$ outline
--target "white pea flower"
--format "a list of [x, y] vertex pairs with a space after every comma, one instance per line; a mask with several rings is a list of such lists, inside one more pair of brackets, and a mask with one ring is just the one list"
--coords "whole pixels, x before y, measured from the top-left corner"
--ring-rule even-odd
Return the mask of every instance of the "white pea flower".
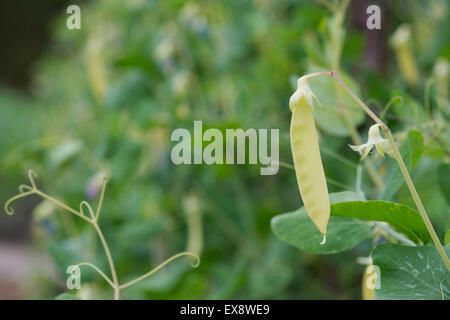
[[359, 152], [362, 156], [363, 160], [370, 152], [373, 149], [374, 145], [376, 149], [381, 156], [384, 157], [385, 152], [392, 157], [394, 156], [393, 151], [391, 146], [387, 140], [381, 137], [379, 127], [381, 126], [378, 124], [374, 124], [376, 125], [371, 126], [369, 130], [368, 138], [368, 142], [364, 144], [356, 146], [349, 145], [353, 150]]

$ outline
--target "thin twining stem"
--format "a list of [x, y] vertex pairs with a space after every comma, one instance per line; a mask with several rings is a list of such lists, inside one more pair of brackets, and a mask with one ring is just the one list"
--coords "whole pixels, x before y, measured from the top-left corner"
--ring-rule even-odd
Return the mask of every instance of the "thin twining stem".
[[[120, 295], [119, 282], [113, 259], [107, 242], [98, 224], [98, 218], [99, 218], [103, 203], [106, 184], [106, 178], [104, 177], [102, 181], [102, 186], [99, 201], [95, 215], [89, 205], [88, 206], [92, 219], [91, 223], [96, 231], [99, 238], [101, 242], [105, 252], [113, 279], [114, 299], [119, 301]], [[86, 202], [84, 201], [82, 204]], [[81, 204], [80, 207], [81, 210]]]
[[355, 189], [357, 193], [362, 193], [361, 187], [362, 177], [362, 166], [360, 165], [357, 166], [356, 174]]
[[360, 106], [375, 122], [379, 124], [383, 127], [387, 127], [370, 109], [367, 105], [362, 102], [360, 98], [356, 96], [350, 88], [345, 84], [337, 73], [333, 71], [326, 73], [336, 79], [339, 83], [347, 92]]
[[[343, 116], [346, 127], [348, 128], [353, 140], [357, 144], [363, 144], [356, 130], [348, 116], [347, 108], [343, 107], [339, 107]], [[384, 184], [380, 178], [377, 174], [370, 160], [367, 160], [366, 164], [370, 176], [377, 188], [381, 191], [384, 187]], [[305, 80], [315, 77], [323, 75], [330, 75], [337, 74], [332, 71], [330, 72], [318, 72], [305, 75], [301, 78], [307, 79]]]
[[391, 236], [399, 241], [404, 244], [410, 246], [416, 246], [416, 244], [412, 241], [406, 237], [399, 233], [394, 230], [384, 223], [376, 222], [375, 225], [377, 227], [383, 232], [388, 235]]
[[120, 295], [119, 282], [116, 271], [114, 263], [109, 247], [103, 234], [98, 224], [95, 220], [91, 222], [99, 237], [105, 252], [111, 272], [114, 285], [114, 299], [119, 301]]
[[332, 71], [328, 72], [323, 72], [317, 73], [317, 75], [328, 74], [338, 81], [339, 83], [347, 92], [360, 106], [377, 124], [379, 124], [388, 139], [389, 143], [393, 149], [394, 157], [399, 166], [407, 186], [425, 225], [442, 259], [448, 270], [450, 270], [450, 261], [441, 243], [427, 214], [410, 176], [399, 150], [391, 133], [390, 130], [384, 122], [374, 113], [370, 109], [360, 98], [356, 96], [353, 92], [342, 80], [336, 72]]
[[73, 214], [90, 223], [91, 223], [91, 219], [90, 219], [81, 212], [79, 212], [68, 206], [62, 202], [48, 195], [37, 189], [35, 189], [34, 192], [35, 194], [40, 196], [43, 198], [48, 200], [52, 202], [57, 206]]
[[392, 97], [386, 105], [380, 114], [380, 119], [384, 119], [387, 113], [390, 108], [394, 103], [396, 101], [402, 105], [404, 102], [404, 100], [402, 96], [397, 95], [397, 96]]
[[[27, 197], [27, 196], [35, 194], [40, 196], [43, 198], [52, 202], [57, 206], [75, 215], [88, 222], [92, 221], [82, 213], [75, 210], [58, 200], [42, 192], [34, 187], [32, 187], [25, 185], [21, 185], [19, 188], [20, 193], [17, 195], [12, 197], [5, 202], [4, 209], [7, 214], [12, 215], [14, 211], [10, 206], [11, 203], [21, 198]], [[27, 189], [29, 191], [23, 191]]]
[[389, 142], [393, 148], [394, 156], [400, 168], [405, 181], [407, 186], [423, 220], [428, 231], [436, 247], [448, 270], [450, 270], [450, 262], [444, 249], [440, 242], [440, 241], [427, 214], [410, 176], [407, 169], [399, 150], [389, 129], [388, 128], [385, 132]]
[[191, 266], [196, 267], [199, 265], [200, 259], [197, 255], [191, 252], [183, 252], [175, 255], [169, 258], [159, 265], [147, 273], [135, 279], [124, 284], [118, 288], [123, 289], [143, 280], [157, 272], [165, 266], [174, 260], [180, 257], [185, 256], [190, 256], [194, 258], [195, 258], [195, 262]]
[[321, 148], [321, 151], [326, 154], [334, 158], [344, 164], [354, 169], [358, 168], [359, 165], [358, 164], [351, 161], [340, 155], [336, 152], [331, 149], [325, 148]]
[[[338, 72], [340, 72], [340, 61], [342, 53], [343, 43], [344, 38], [342, 35], [344, 18], [350, 1], [348, 0], [342, 0], [334, 12], [334, 20], [331, 37], [332, 49], [332, 68]], [[345, 126], [348, 130], [351, 138], [356, 145], [362, 144], [362, 141], [356, 127], [351, 118], [349, 110], [344, 104], [341, 90], [338, 83], [335, 83], [338, 102], [338, 112]], [[365, 162], [366, 168], [369, 176], [373, 182], [377, 190], [380, 192], [385, 188], [383, 181], [378, 174], [371, 160], [367, 159]]]
[[[79, 211], [75, 210], [64, 203], [44, 193], [38, 189], [34, 180], [37, 176], [35, 172], [29, 169], [28, 175], [30, 182], [30, 186], [26, 185], [22, 185], [18, 188], [21, 193], [9, 199], [5, 204], [5, 212], [12, 215], [14, 211], [9, 207], [12, 202], [20, 198], [22, 198], [32, 194], [36, 194], [53, 203], [57, 206], [67, 211], [92, 224], [95, 229], [104, 249], [108, 262], [112, 276], [112, 279], [114, 291], [114, 299], [119, 299], [119, 282], [110, 250], [105, 238], [97, 222], [98, 217], [101, 209], [105, 190], [106, 179], [103, 180], [102, 191], [96, 214], [94, 215], [93, 209], [87, 201], [82, 201], [79, 207]], [[84, 213], [84, 208], [87, 208], [89, 212], [90, 218]]]
[[294, 165], [287, 162], [281, 161], [274, 161], [270, 162], [273, 164], [277, 164], [282, 167], [292, 170], [296, 170], [295, 169]]
[[84, 212], [83, 207], [86, 207], [88, 210], [92, 220], [93, 222], [95, 219], [95, 217], [92, 208], [87, 201], [83, 201], [80, 203], [80, 207], [79, 212], [83, 214], [83, 216], [85, 216]]
[[[327, 183], [328, 183], [342, 189], [347, 190], [353, 189], [354, 188], [350, 186], [333, 179], [326, 177], [326, 179]], [[276, 163], [281, 167], [283, 167], [291, 170], [295, 170], [295, 169], [294, 165], [291, 164], [286, 162], [278, 161], [272, 161], [272, 163]]]
[[111, 279], [102, 271], [96, 266], [93, 264], [86, 262], [80, 262], [82, 263], [78, 263], [77, 266], [86, 266], [90, 267], [99, 273], [108, 283], [114, 290], [115, 286]]
[[[97, 209], [95, 215], [91, 206], [87, 201], [81, 201], [78, 211], [72, 208], [60, 201], [44, 193], [37, 188], [34, 179], [37, 175], [30, 169], [28, 173], [30, 185], [19, 185], [19, 194], [7, 200], [4, 206], [4, 209], [7, 214], [11, 215], [15, 212], [10, 206], [13, 201], [23, 198], [29, 195], [36, 194], [53, 203], [57, 206], [77, 216], [93, 225], [105, 251], [112, 276], [112, 280], [102, 271], [93, 264], [86, 262], [79, 263], [78, 266], [89, 266], [100, 274], [114, 290], [114, 299], [116, 300], [120, 299], [120, 290], [124, 288], [132, 285], [152, 275], [169, 263], [179, 257], [189, 255], [195, 258], [196, 262], [192, 265], [196, 267], [200, 264], [200, 259], [198, 255], [190, 252], [183, 252], [173, 256], [149, 272], [140, 277], [121, 286], [118, 279], [113, 259], [107, 242], [98, 224], [98, 220], [102, 207], [104, 197], [106, 182], [106, 178], [103, 179], [101, 193]], [[90, 218], [84, 213], [84, 208], [87, 208], [89, 212]]]

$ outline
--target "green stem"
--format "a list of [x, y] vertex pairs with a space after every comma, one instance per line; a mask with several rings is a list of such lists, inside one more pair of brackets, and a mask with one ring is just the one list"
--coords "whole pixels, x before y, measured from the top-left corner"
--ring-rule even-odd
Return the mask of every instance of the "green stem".
[[[98, 220], [102, 207], [104, 197], [106, 182], [106, 178], [103, 179], [101, 193], [98, 206], [95, 215], [88, 202], [84, 201], [80, 203], [79, 211], [75, 210], [64, 203], [46, 194], [38, 189], [33, 178], [37, 175], [30, 169], [28, 174], [31, 185], [23, 185], [19, 186], [19, 194], [7, 200], [4, 206], [4, 209], [7, 214], [11, 215], [15, 212], [10, 206], [12, 202], [21, 198], [34, 194], [38, 195], [45, 199], [52, 202], [57, 206], [73, 214], [90, 223], [95, 229], [104, 249], [112, 275], [112, 281], [106, 274], [93, 264], [86, 262], [79, 263], [78, 266], [86, 266], [90, 267], [96, 271], [111, 285], [114, 290], [114, 300], [120, 300], [120, 290], [138, 282], [150, 276], [172, 261], [179, 257], [188, 255], [193, 256], [196, 260], [194, 267], [199, 265], [200, 259], [197, 254], [190, 252], [183, 252], [175, 255], [164, 262], [149, 272], [140, 277], [121, 286], [119, 283], [113, 259], [107, 242], [98, 224]], [[83, 211], [83, 207], [86, 207], [89, 211], [91, 218], [87, 217]]]
[[[351, 190], [354, 188], [350, 186], [335, 180], [330, 178], [326, 177], [326, 181], [331, 185], [333, 185], [344, 190]], [[284, 162], [277, 162], [273, 161], [272, 163], [278, 163], [279, 166], [292, 170], [296, 170], [295, 169], [294, 165]]]
[[48, 200], [52, 202], [57, 206], [75, 215], [88, 222], [91, 222], [91, 220], [80, 212], [68, 206], [62, 202], [48, 195], [37, 189], [36, 189], [32, 192], [42, 197], [43, 198]]
[[391, 236], [399, 241], [404, 244], [410, 246], [416, 246], [416, 244], [412, 241], [401, 234], [397, 232], [388, 226], [383, 224], [383, 223], [376, 222], [375, 224], [376, 226], [377, 227], [386, 234]]
[[[334, 24], [331, 31], [332, 59], [332, 67], [336, 72], [340, 72], [340, 61], [343, 45], [343, 24], [347, 8], [350, 2], [349, 0], [344, 0], [334, 9]], [[339, 86], [336, 82], [336, 90], [338, 101], [338, 106], [339, 114], [349, 132], [354, 144], [358, 145], [363, 144], [355, 126], [353, 123], [347, 108], [343, 102], [342, 94]], [[385, 188], [383, 181], [379, 176], [371, 160], [367, 158], [366, 162], [366, 166], [369, 176], [373, 182], [378, 191], [380, 192]]]
[[428, 231], [436, 247], [448, 270], [450, 270], [450, 262], [442, 245], [439, 239], [427, 214], [419, 196], [417, 192], [413, 182], [409, 174], [405, 164], [401, 156], [400, 152], [388, 127], [385, 127], [383, 130], [387, 136], [389, 142], [393, 148], [394, 156], [400, 168], [405, 181], [413, 199], [416, 205]]
[[327, 73], [339, 82], [338, 83], [347, 91], [347, 92], [360, 106], [375, 122], [379, 124], [383, 127], [387, 127], [386, 126], [370, 109], [367, 105], [363, 103], [360, 98], [356, 96], [350, 88], [346, 85], [335, 71], [331, 71]]
[[337, 73], [332, 70], [329, 74], [336, 79], [347, 92], [376, 123], [380, 125], [383, 131], [386, 135], [394, 153], [394, 158], [399, 166], [404, 179], [412, 197], [428, 231], [438, 251], [448, 270], [450, 270], [450, 262], [440, 241], [427, 214], [411, 178], [390, 130], [383, 121], [374, 114], [367, 105], [364, 104], [352, 91], [341, 79]]
[[324, 153], [346, 165], [352, 168], [352, 169], [356, 169], [358, 166], [359, 165], [351, 161], [340, 155], [336, 152], [331, 149], [330, 149], [323, 147], [323, 148], [321, 147], [320, 151]]
[[[119, 284], [113, 260], [108, 245], [100, 228], [99, 227], [96, 219], [98, 218], [99, 210], [94, 217], [91, 211], [92, 219], [90, 219], [83, 214], [80, 205], [80, 211], [76, 211], [62, 202], [44, 193], [37, 189], [32, 191], [38, 195], [54, 203], [58, 206], [92, 224], [97, 233], [99, 237], [106, 254], [111, 272], [113, 280], [114, 286], [114, 299], [117, 300], [120, 298], [120, 293]], [[101, 207], [101, 201], [99, 207]], [[104, 190], [102, 190], [103, 195]], [[103, 200], [103, 197], [100, 199]]]
[[96, 266], [90, 263], [86, 262], [80, 262], [82, 263], [78, 263], [77, 266], [88, 266], [90, 267], [99, 273], [107, 282], [114, 290], [115, 286], [111, 279], [109, 279], [103, 271], [102, 271]]
[[197, 262], [193, 265], [194, 267], [198, 266], [200, 260], [198, 256], [196, 254], [189, 252], [183, 252], [175, 255], [169, 258], [165, 261], [147, 273], [135, 279], [124, 284], [119, 286], [119, 290], [130, 286], [139, 282], [152, 275], [174, 260], [180, 257], [185, 256], [191, 256], [195, 258]]
[[98, 225], [97, 221], [94, 220], [91, 222], [98, 235], [100, 239], [107, 257], [112, 276], [112, 280], [114, 285], [114, 300], [119, 300], [120, 298], [120, 286], [119, 284], [117, 275], [111, 253], [110, 252], [109, 247], [103, 234], [101, 230]]
[[402, 96], [393, 96], [386, 105], [385, 107], [380, 114], [380, 117], [378, 117], [382, 120], [384, 119], [387, 113], [390, 108], [394, 103], [396, 100], [400, 103], [403, 104], [404, 100]]

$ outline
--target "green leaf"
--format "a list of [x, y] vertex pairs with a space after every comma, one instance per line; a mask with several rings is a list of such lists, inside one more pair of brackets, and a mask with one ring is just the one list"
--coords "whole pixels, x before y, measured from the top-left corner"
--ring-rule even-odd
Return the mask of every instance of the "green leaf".
[[418, 125], [423, 123], [427, 121], [424, 109], [419, 102], [403, 92], [395, 91], [391, 96], [399, 96], [403, 98], [403, 103], [396, 103], [392, 105], [393, 113], [398, 117], [402, 119], [408, 119], [408, 123], [404, 126], [411, 126], [411, 123]]
[[70, 159], [74, 157], [81, 151], [82, 147], [82, 143], [77, 140], [71, 140], [62, 143], [52, 148], [48, 152], [48, 163], [51, 168], [57, 168], [63, 164]]
[[[424, 140], [420, 131], [414, 130], [409, 130], [407, 137], [400, 149], [400, 152], [405, 163], [409, 171], [414, 168], [418, 161], [422, 155], [424, 146]], [[387, 181], [385, 189], [379, 198], [381, 200], [391, 200], [399, 189], [405, 183], [402, 174], [398, 165], [393, 159], [389, 159]]]
[[111, 84], [108, 88], [105, 99], [105, 105], [111, 108], [130, 108], [130, 106], [134, 106], [136, 101], [143, 95], [149, 92], [148, 81], [145, 75], [145, 73], [136, 69], [132, 69], [127, 71], [122, 77]]
[[430, 236], [419, 214], [419, 213], [405, 205], [397, 203], [384, 201], [351, 201], [338, 203], [331, 207], [331, 215], [338, 217], [357, 218], [365, 220], [373, 220], [387, 222], [398, 230], [406, 235], [412, 240], [417, 242], [419, 240], [425, 243], [430, 242]]
[[439, 185], [442, 191], [442, 193], [445, 197], [448, 204], [450, 204], [450, 191], [449, 193], [450, 187], [450, 166], [447, 164], [442, 164], [438, 169], [438, 177]]
[[338, 192], [329, 194], [330, 199], [330, 203], [335, 204], [343, 202], [356, 201], [365, 201], [366, 199], [363, 193], [359, 193], [350, 191], [344, 191], [342, 192]]
[[[327, 229], [327, 242], [323, 245], [319, 244], [323, 240], [323, 236], [315, 226], [309, 217], [304, 207], [295, 211], [279, 215], [272, 218], [271, 225], [273, 232], [282, 240], [304, 251], [320, 254], [328, 254], [337, 253], [352, 248], [368, 237], [373, 224], [355, 219], [338, 217], [330, 217]], [[360, 194], [349, 192], [330, 194], [331, 209], [336, 205], [336, 201], [357, 200], [363, 199]]]
[[446, 121], [442, 126], [442, 128], [439, 128], [433, 129], [433, 133], [431, 136], [427, 137], [424, 149], [424, 153], [428, 156], [434, 158], [444, 161], [447, 157], [450, 144], [450, 125], [449, 127]]
[[448, 230], [445, 235], [444, 239], [444, 243], [445, 245], [449, 245], [450, 243], [450, 230]]
[[[431, 246], [417, 247], [404, 246], [387, 243], [383, 243], [375, 247], [372, 254], [373, 264], [379, 268], [380, 272], [380, 287], [375, 289], [375, 299], [433, 299], [437, 300], [446, 299], [450, 299], [450, 273], [445, 266], [438, 253], [435, 247]], [[450, 247], [445, 248], [447, 255], [450, 253]]]
[[55, 300], [83, 300], [78, 296], [73, 294], [67, 293], [62, 293], [55, 297]]

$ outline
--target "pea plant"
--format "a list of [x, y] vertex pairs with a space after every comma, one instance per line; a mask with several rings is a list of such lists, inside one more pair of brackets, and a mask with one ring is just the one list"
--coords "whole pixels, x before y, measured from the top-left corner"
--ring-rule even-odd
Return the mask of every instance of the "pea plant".
[[[375, 274], [364, 278], [365, 298], [398, 299], [450, 299], [450, 262], [448, 257], [450, 246], [442, 246], [413, 183], [402, 155], [389, 128], [347, 85], [335, 71], [308, 74], [299, 78], [297, 89], [291, 97], [289, 103], [292, 114], [290, 134], [292, 153], [297, 180], [304, 206], [296, 211], [276, 216], [272, 220], [273, 231], [281, 239], [305, 251], [321, 254], [336, 253], [350, 248], [366, 239], [373, 228], [378, 229], [395, 243], [383, 243], [376, 246], [371, 255], [367, 272]], [[313, 116], [313, 101], [315, 96], [308, 83], [309, 79], [321, 76], [331, 76], [376, 124], [370, 126], [367, 143], [350, 147], [361, 154], [363, 159], [374, 149], [383, 157], [387, 154], [395, 160], [418, 211], [399, 203], [377, 200], [366, 200], [363, 191], [355, 192], [346, 191], [328, 194], [324, 171], [319, 151], [319, 144]], [[385, 137], [381, 137], [380, 128]]]
[[[82, 272], [80, 297], [152, 299], [358, 299], [362, 291], [365, 299], [449, 299], [448, 253], [450, 217], [450, 161], [449, 46], [446, 32], [450, 26], [448, 1], [378, 1], [382, 13], [381, 30], [366, 29], [366, 8], [362, 1], [338, 0], [295, 1], [144, 1], [98, 0], [82, 6], [84, 22], [80, 31], [67, 30], [65, 13], [54, 25], [54, 42], [35, 69], [32, 96], [25, 98], [0, 91], [0, 135], [9, 139], [0, 139], [0, 174], [4, 195], [21, 183], [18, 179], [29, 168], [35, 168], [42, 178], [34, 184], [35, 174], [5, 206], [9, 215], [23, 203], [30, 209], [37, 196], [45, 200], [30, 210], [32, 246], [40, 248], [56, 267], [57, 278], [45, 272], [31, 272], [20, 286], [26, 294], [50, 299], [63, 284], [67, 267], [79, 265]], [[279, 158], [280, 171], [269, 179], [260, 176], [261, 167], [252, 165], [174, 165], [169, 160], [173, 146], [169, 133], [179, 128], [188, 128], [199, 119], [207, 129], [266, 128], [280, 129]], [[147, 278], [148, 260], [161, 261], [181, 250], [201, 255], [203, 267], [191, 272], [182, 260], [166, 266], [158, 275]], [[99, 176], [109, 176], [104, 203]], [[1, 231], [13, 232], [8, 218]], [[286, 102], [294, 90], [289, 111]]]
[[[121, 290], [129, 287], [151, 276], [163, 268], [172, 261], [184, 256], [189, 256], [193, 258], [191, 265], [196, 268], [200, 263], [200, 259], [198, 255], [192, 252], [187, 251], [176, 254], [166, 260], [148, 272], [130, 281], [121, 284], [118, 278], [113, 258], [107, 241], [99, 225], [99, 220], [101, 213], [105, 193], [106, 183], [106, 178], [103, 178], [102, 185], [97, 207], [95, 212], [89, 203], [85, 200], [81, 201], [78, 210], [74, 209], [57, 199], [45, 193], [38, 188], [35, 181], [36, 175], [35, 171], [29, 170], [28, 175], [30, 185], [19, 185], [19, 193], [8, 200], [4, 205], [4, 209], [7, 214], [11, 215], [15, 212], [9, 205], [14, 201], [32, 195], [37, 195], [49, 201], [61, 209], [80, 218], [90, 224], [94, 228], [103, 247], [109, 266], [111, 277], [109, 277], [98, 267], [92, 263], [88, 262], [80, 262], [74, 267], [79, 267], [84, 266], [89, 267], [96, 271], [112, 288], [114, 292], [114, 299], [119, 301]], [[71, 272], [73, 276], [74, 269], [72, 265]], [[67, 293], [66, 297], [71, 295]], [[87, 210], [88, 214], [84, 211]]]

